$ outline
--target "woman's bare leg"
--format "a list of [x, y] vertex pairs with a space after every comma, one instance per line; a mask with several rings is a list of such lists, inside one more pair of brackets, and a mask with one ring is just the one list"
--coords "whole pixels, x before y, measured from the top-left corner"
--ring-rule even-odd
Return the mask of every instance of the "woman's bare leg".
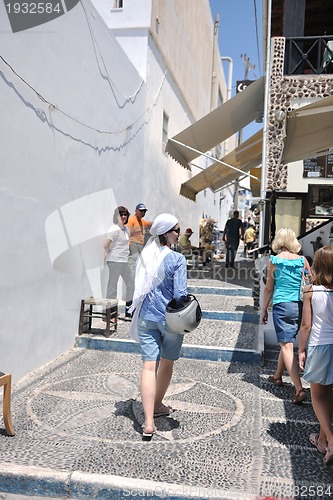
[[321, 445], [326, 446], [333, 446], [333, 438], [332, 415], [332, 386], [325, 386], [318, 384], [310, 383], [311, 390], [311, 394], [312, 404], [320, 425], [320, 430], [319, 441]]
[[148, 433], [153, 432], [154, 426], [154, 421], [153, 417], [154, 411], [154, 404], [156, 392], [156, 373], [158, 366], [158, 361], [143, 361], [143, 365], [141, 379], [141, 397], [145, 418], [145, 424], [144, 431]]
[[295, 387], [297, 393], [302, 390], [302, 385], [299, 374], [297, 362], [294, 353], [294, 346], [292, 342], [280, 343], [281, 351], [281, 355], [285, 366], [290, 376]]
[[161, 405], [166, 392], [169, 386], [172, 377], [174, 361], [165, 359], [166, 358], [161, 357], [157, 374], [156, 386], [155, 401], [155, 405], [154, 403], [155, 410], [158, 410]]
[[280, 349], [276, 371], [275, 370], [274, 377], [276, 379], [282, 379], [282, 376], [285, 370], [285, 365], [284, 363], [282, 354], [281, 349]]

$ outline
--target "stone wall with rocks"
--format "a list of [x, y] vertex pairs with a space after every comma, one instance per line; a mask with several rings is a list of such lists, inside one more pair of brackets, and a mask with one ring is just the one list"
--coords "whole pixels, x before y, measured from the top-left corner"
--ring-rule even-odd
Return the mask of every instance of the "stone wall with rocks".
[[[266, 191], [274, 190], [283, 191], [287, 190], [287, 166], [280, 161], [283, 150], [283, 141], [285, 134], [287, 112], [293, 109], [292, 103], [293, 99], [307, 99], [322, 97], [327, 97], [333, 94], [333, 75], [318, 75], [312, 74], [306, 75], [290, 76], [284, 75], [285, 45], [285, 37], [277, 37], [272, 39], [271, 52], [271, 63], [269, 93], [268, 118], [268, 132], [266, 150]], [[277, 121], [275, 116], [277, 111], [285, 112], [282, 121]]]

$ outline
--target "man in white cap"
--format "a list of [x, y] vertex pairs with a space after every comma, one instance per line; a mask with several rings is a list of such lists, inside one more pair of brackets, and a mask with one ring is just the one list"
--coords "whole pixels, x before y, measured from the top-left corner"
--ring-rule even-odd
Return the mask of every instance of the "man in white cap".
[[128, 228], [130, 235], [130, 240], [129, 247], [130, 249], [129, 264], [133, 274], [135, 273], [135, 269], [137, 258], [142, 251], [147, 240], [149, 236], [149, 230], [153, 222], [144, 220], [147, 209], [143, 203], [139, 203], [136, 207], [135, 214], [129, 217], [128, 222], [126, 226]]

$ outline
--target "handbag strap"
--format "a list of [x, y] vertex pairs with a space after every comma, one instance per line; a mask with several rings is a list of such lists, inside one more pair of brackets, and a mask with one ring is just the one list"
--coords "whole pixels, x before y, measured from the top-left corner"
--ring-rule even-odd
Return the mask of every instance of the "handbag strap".
[[[304, 261], [304, 267], [303, 265], [302, 275], [303, 279], [307, 280], [307, 279], [311, 279], [312, 277], [311, 269], [309, 263], [305, 257], [303, 257]], [[305, 271], [308, 271], [309, 277], [309, 278], [306, 277], [305, 275]]]

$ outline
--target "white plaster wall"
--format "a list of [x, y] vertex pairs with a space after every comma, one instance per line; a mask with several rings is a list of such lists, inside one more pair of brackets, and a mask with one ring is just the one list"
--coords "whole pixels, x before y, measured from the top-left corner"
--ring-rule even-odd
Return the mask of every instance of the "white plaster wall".
[[[167, 0], [154, 0], [152, 4], [151, 33], [166, 63], [173, 78], [182, 92], [189, 110], [195, 119], [200, 118], [211, 110], [210, 103], [213, 72], [213, 55], [214, 25], [208, 0]], [[207, 108], [207, 98], [209, 98], [209, 105]]]
[[[162, 137], [163, 111], [169, 116], [168, 136], [171, 137], [187, 127], [193, 122], [187, 100], [183, 96], [194, 87], [201, 85], [201, 108], [209, 112], [211, 108], [211, 78], [207, 81], [201, 81], [199, 77], [197, 82], [183, 88], [179, 87], [181, 80], [175, 78], [166, 62], [165, 55], [160, 53], [160, 44], [156, 45], [156, 37], [150, 36], [147, 61], [149, 70], [147, 74], [147, 102], [156, 102], [156, 94], [160, 96], [149, 119], [150, 125], [145, 136], [146, 143], [145, 152], [146, 165], [145, 178], [148, 186], [154, 186], [154, 194], [159, 201], [160, 211], [172, 211], [179, 219], [181, 228], [192, 227], [194, 233], [191, 240], [193, 244], [199, 245], [199, 227], [202, 216], [214, 217], [218, 222], [220, 228], [227, 217], [223, 204], [220, 204], [220, 193], [212, 193], [210, 189], [198, 194], [196, 204], [179, 194], [181, 184], [198, 173], [200, 169], [193, 166], [191, 172], [181, 166], [165, 153]], [[217, 94], [219, 86], [225, 97], [227, 90], [223, 70], [217, 49], [215, 53], [216, 61], [216, 84], [215, 91]], [[192, 162], [201, 167], [206, 167], [212, 162], [204, 157], [199, 157]], [[179, 41], [176, 35], [168, 42], [175, 52]], [[212, 53], [214, 51], [212, 45], [208, 44]], [[162, 15], [161, 23], [165, 21]]]
[[119, 9], [113, 9], [114, 0], [92, 0], [92, 2], [103, 18], [109, 28], [113, 30], [122, 29], [125, 27], [130, 29], [143, 27], [148, 28], [150, 25], [151, 20], [152, 0], [123, 0], [123, 7]]
[[[182, 93], [184, 99], [193, 118], [198, 119], [210, 111], [211, 88], [214, 68], [213, 64], [214, 50], [213, 52], [214, 28], [210, 6], [208, 0], [162, 0], [123, 0], [123, 9], [112, 9], [113, 0], [92, 0], [107, 25], [113, 32], [120, 44], [126, 51], [129, 58], [138, 69], [144, 79], [143, 73], [145, 53], [140, 51], [140, 34], [144, 33], [144, 29], [148, 28], [168, 69], [178, 86], [178, 92]], [[133, 35], [138, 39], [139, 44], [134, 40]], [[209, 105], [207, 109], [207, 96], [209, 100]], [[151, 70], [147, 66], [147, 72]]]
[[148, 35], [149, 33], [147, 28], [137, 28], [139, 29], [126, 30], [128, 29], [112, 31], [117, 41], [122, 48], [133, 65], [137, 70], [141, 78], [145, 81], [149, 72], [148, 61], [147, 63], [148, 41]]
[[[72, 346], [77, 329], [80, 299], [97, 292], [100, 276], [101, 244], [116, 205], [123, 204], [132, 209], [141, 195], [140, 161], [144, 155], [146, 90], [142, 80], [90, 3], [84, 0], [85, 13], [80, 3], [67, 14], [49, 23], [24, 32], [12, 34], [3, 4], [0, 4], [0, 23], [1, 55], [20, 77], [13, 72], [8, 65], [0, 60], [1, 188], [0, 206], [3, 243], [0, 250], [2, 267], [0, 290], [1, 307], [5, 315], [0, 333], [0, 370], [13, 373], [14, 380], [50, 360]], [[37, 92], [56, 107], [37, 97]]]
[[[6, 316], [0, 334], [0, 370], [11, 372], [15, 380], [54, 358], [72, 346], [77, 331], [80, 300], [92, 294], [99, 295], [106, 278], [102, 264], [102, 241], [111, 222], [114, 207], [122, 203], [133, 213], [135, 205], [142, 201], [149, 207], [147, 218], [151, 219], [163, 211], [175, 213], [179, 218], [182, 227], [192, 226], [195, 231], [193, 242], [198, 243], [199, 222], [203, 214], [217, 218], [221, 215], [218, 202], [214, 204], [215, 195], [209, 191], [199, 194], [196, 204], [179, 195], [180, 184], [192, 175], [163, 152], [162, 139], [163, 109], [170, 115], [170, 137], [192, 122], [191, 114], [183, 97], [186, 90], [179, 88], [151, 38], [142, 39], [142, 51], [147, 48], [138, 65], [140, 72], [147, 63], [146, 84], [89, 0], [84, 0], [68, 13], [48, 24], [12, 35], [3, 4], [0, 4], [0, 31], [2, 56], [7, 63], [0, 60], [1, 190], [0, 206], [3, 216], [1, 220], [4, 242], [0, 250], [3, 271], [0, 287], [0, 301]], [[209, 93], [200, 92], [207, 99], [200, 105], [208, 109]]]
[[145, 81], [148, 69], [147, 63], [148, 34], [151, 18], [152, 0], [124, 0], [122, 9], [113, 9], [114, 0], [90, 0], [93, 4], [103, 19], [107, 26], [111, 29], [119, 44], [125, 52], [130, 60]]
[[[226, 82], [220, 58], [217, 40], [213, 43], [213, 21], [208, 1], [195, 0], [180, 2], [173, 0], [167, 2], [124, 0], [122, 9], [115, 10], [110, 8], [110, 1], [92, 0], [94, 4], [143, 79], [147, 82], [147, 103], [155, 101], [159, 92], [159, 101], [150, 117], [149, 136], [146, 135], [146, 147], [145, 177], [147, 188], [152, 185], [156, 191], [156, 185], [170, 186], [168, 197], [173, 197], [173, 207], [179, 206], [181, 213], [191, 214], [194, 227], [198, 227], [203, 214], [216, 218], [223, 229], [232, 201], [233, 191], [229, 189], [224, 191], [221, 204], [219, 193], [215, 194], [208, 190], [198, 195], [196, 204], [179, 196], [180, 184], [201, 171], [194, 166], [192, 173], [182, 168], [168, 156], [163, 154], [163, 147], [161, 142], [163, 111], [169, 115], [169, 138], [178, 133], [204, 114], [208, 113], [218, 102], [217, 96], [220, 89], [225, 101], [227, 97]], [[194, 163], [202, 167], [208, 166], [211, 162], [205, 158], [196, 159]], [[232, 149], [235, 142], [235, 136], [228, 140], [228, 147]], [[189, 217], [184, 217], [184, 224]], [[193, 234], [192, 241], [197, 237]], [[148, 25], [151, 30], [145, 30]]]
[[[145, 135], [145, 152], [144, 173], [142, 189], [146, 194], [143, 199], [150, 211], [146, 215], [150, 218], [162, 212], [170, 212], [179, 218], [181, 229], [191, 226], [194, 231], [192, 238], [192, 244], [199, 244], [199, 225], [203, 213], [213, 217], [218, 217], [218, 211], [213, 203], [214, 196], [210, 189], [205, 196], [202, 192], [195, 203], [179, 195], [180, 185], [187, 180], [193, 174], [181, 166], [165, 153], [162, 138], [163, 111], [169, 116], [169, 137], [173, 136], [176, 132], [188, 126], [190, 122], [186, 112], [187, 108], [179, 95], [178, 89], [170, 75], [158, 51], [153, 39], [151, 37], [148, 54], [149, 74], [147, 78], [147, 102], [155, 103], [152, 113], [148, 116], [149, 126]], [[149, 207], [154, 207], [152, 211]]]

